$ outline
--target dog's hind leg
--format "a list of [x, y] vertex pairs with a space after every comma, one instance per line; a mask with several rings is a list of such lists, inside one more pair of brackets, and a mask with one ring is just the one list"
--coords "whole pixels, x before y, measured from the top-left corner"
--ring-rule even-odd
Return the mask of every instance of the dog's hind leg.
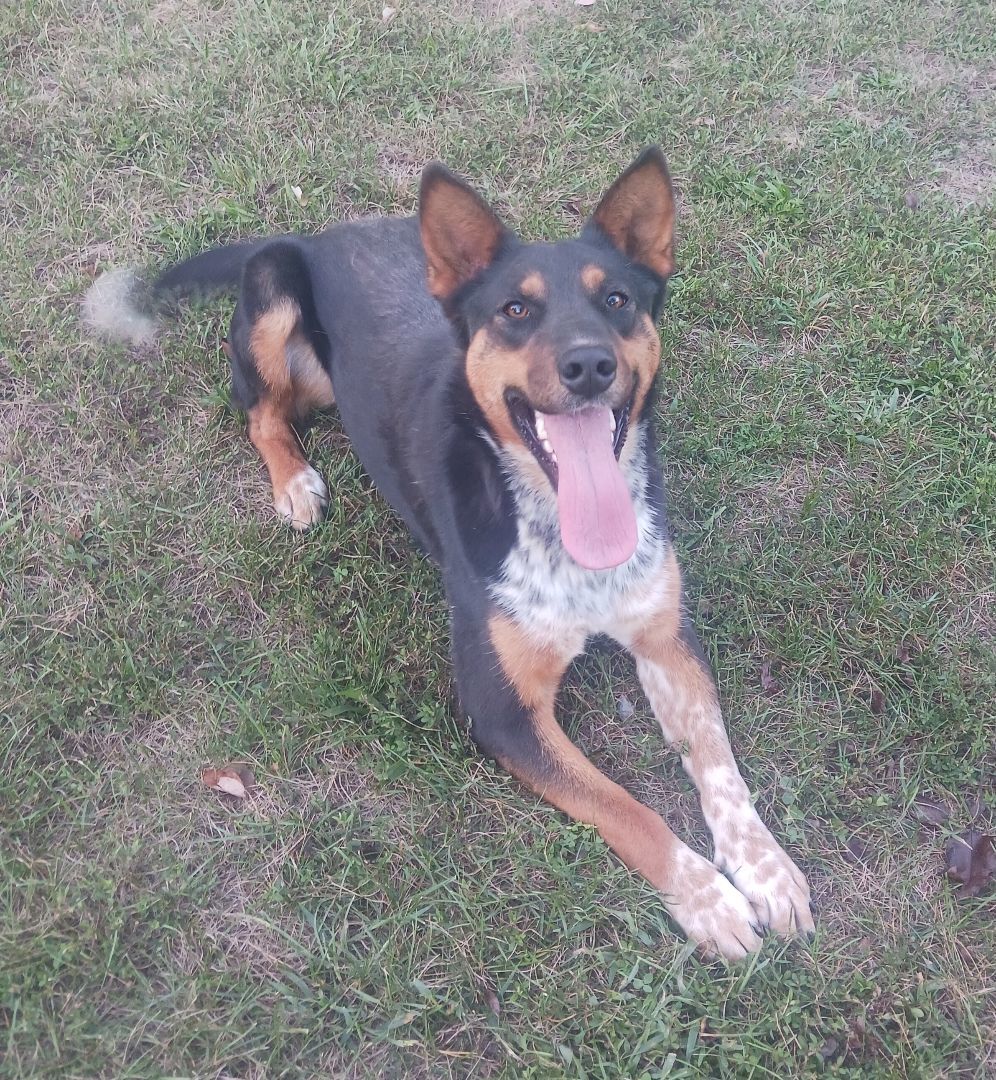
[[226, 349], [233, 366], [233, 400], [248, 412], [248, 434], [267, 468], [272, 485], [274, 506], [279, 516], [300, 531], [320, 521], [328, 502], [327, 487], [303, 454], [295, 425], [306, 422], [312, 412], [335, 403], [328, 367], [327, 342], [314, 320], [308, 272], [296, 243], [277, 241], [258, 252], [246, 263], [239, 300]]

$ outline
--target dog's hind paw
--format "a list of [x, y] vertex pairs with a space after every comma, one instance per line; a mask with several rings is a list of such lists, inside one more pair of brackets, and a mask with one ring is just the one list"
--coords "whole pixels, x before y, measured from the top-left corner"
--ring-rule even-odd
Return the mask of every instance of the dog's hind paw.
[[277, 514], [294, 529], [303, 531], [322, 520], [329, 500], [328, 490], [324, 482], [317, 472], [309, 466], [293, 475], [280, 491], [274, 490], [274, 504]]

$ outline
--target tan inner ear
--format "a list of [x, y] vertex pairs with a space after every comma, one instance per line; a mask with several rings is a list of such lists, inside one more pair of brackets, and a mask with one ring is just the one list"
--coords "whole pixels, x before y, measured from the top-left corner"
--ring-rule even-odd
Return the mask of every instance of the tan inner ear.
[[673, 239], [675, 211], [669, 178], [655, 162], [650, 162], [620, 177], [604, 197], [593, 215], [593, 219], [619, 249], [631, 259], [646, 266], [665, 277], [674, 272]]
[[440, 300], [450, 296], [494, 261], [503, 235], [503, 227], [488, 206], [474, 193], [461, 185], [440, 179], [424, 194], [420, 215], [420, 227], [427, 263], [427, 276], [430, 292]]

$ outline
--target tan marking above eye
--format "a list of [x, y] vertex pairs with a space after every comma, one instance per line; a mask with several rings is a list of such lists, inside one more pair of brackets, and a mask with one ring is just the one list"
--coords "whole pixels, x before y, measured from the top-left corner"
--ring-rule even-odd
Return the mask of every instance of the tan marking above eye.
[[586, 289], [593, 293], [599, 290], [603, 285], [605, 281], [605, 273], [601, 268], [594, 264], [589, 264], [584, 267], [581, 272], [581, 280]]
[[533, 271], [528, 274], [521, 282], [519, 288], [520, 293], [530, 299], [545, 299], [547, 295], [547, 288], [545, 280], [539, 272]]

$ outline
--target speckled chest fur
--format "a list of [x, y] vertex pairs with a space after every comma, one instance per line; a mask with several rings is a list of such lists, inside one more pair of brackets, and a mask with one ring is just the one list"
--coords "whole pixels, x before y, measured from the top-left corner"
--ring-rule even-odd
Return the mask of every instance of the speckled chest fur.
[[502, 452], [503, 466], [515, 500], [518, 517], [517, 538], [490, 590], [493, 599], [505, 613], [525, 625], [537, 640], [562, 643], [580, 636], [582, 645], [587, 637], [601, 632], [617, 638], [623, 627], [653, 613], [659, 606], [667, 586], [664, 571], [668, 542], [662, 522], [662, 508], [652, 505], [645, 456], [646, 424], [640, 424], [632, 432], [620, 463], [630, 490], [637, 519], [639, 539], [636, 553], [624, 564], [609, 570], [595, 572], [581, 568], [569, 557], [561, 542], [556, 499], [549, 488], [531, 481], [535, 471], [528, 468], [523, 453], [507, 449]]

